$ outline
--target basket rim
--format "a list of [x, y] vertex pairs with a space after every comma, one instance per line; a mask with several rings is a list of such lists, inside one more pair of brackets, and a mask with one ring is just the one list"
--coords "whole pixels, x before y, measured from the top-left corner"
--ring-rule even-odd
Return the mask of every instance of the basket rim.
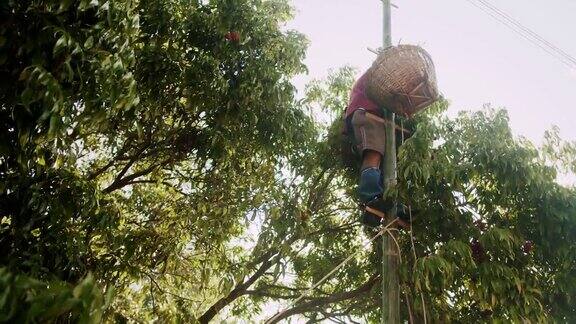
[[[438, 100], [439, 96], [435, 67], [431, 55], [422, 46], [407, 44], [401, 44], [386, 47], [378, 51], [378, 56], [369, 69], [369, 75], [366, 89], [368, 97], [376, 103], [402, 115], [412, 115]], [[413, 52], [408, 56], [403, 56], [402, 52]], [[402, 63], [409, 64], [403, 69]]]

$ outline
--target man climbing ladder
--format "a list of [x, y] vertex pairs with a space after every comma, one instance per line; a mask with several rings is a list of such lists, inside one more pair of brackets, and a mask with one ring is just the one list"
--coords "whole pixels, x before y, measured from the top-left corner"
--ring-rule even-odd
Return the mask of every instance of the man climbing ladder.
[[[380, 167], [385, 151], [385, 142], [387, 122], [384, 118], [385, 114], [366, 94], [367, 73], [364, 73], [356, 82], [351, 91], [349, 103], [345, 113], [345, 132], [353, 146], [352, 150], [361, 161], [358, 195], [363, 209], [362, 222], [369, 226], [377, 226], [381, 224], [383, 214], [388, 213], [393, 206], [392, 202], [383, 198], [384, 190], [382, 173]], [[402, 208], [398, 208], [398, 216], [405, 216]]]
[[380, 225], [387, 214], [396, 206], [400, 226], [408, 227], [409, 221], [405, 206], [401, 204], [395, 204], [393, 199], [384, 197], [384, 185], [381, 165], [385, 154], [396, 154], [396, 152], [386, 152], [386, 127], [396, 127], [395, 123], [386, 119], [388, 109], [392, 112], [404, 117], [410, 117], [417, 112], [427, 107], [437, 99], [438, 95], [433, 64], [428, 54], [422, 49], [416, 46], [406, 45], [401, 45], [396, 47], [392, 46], [382, 51], [372, 67], [359, 78], [351, 89], [350, 100], [345, 112], [345, 139], [359, 162], [360, 166], [360, 172], [358, 192], [362, 210], [362, 222], [367, 225], [375, 227]]

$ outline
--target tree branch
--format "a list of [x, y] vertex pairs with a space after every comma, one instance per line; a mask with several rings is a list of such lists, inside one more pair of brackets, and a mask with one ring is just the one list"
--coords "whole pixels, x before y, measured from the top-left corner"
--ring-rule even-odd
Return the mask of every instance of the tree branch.
[[117, 158], [113, 158], [115, 159], [110, 160], [110, 162], [104, 166], [93, 172], [89, 173], [87, 177], [89, 179], [87, 180], [92, 180], [96, 178], [100, 175], [106, 171], [111, 167], [112, 167], [117, 160]]
[[[141, 176], [146, 175], [154, 171], [156, 168], [161, 167], [171, 162], [173, 158], [169, 158], [162, 162], [154, 164], [143, 170], [134, 173], [122, 178], [117, 177], [112, 184], [103, 190], [104, 193], [110, 193], [123, 187], [127, 185], [132, 181], [137, 178]], [[124, 169], [128, 170], [125, 165]], [[119, 176], [123, 175], [122, 174], [123, 170]], [[130, 166], [130, 162], [129, 164], [127, 166]]]
[[87, 178], [89, 179], [87, 180], [93, 180], [105, 172], [114, 165], [117, 161], [121, 160], [123, 156], [128, 150], [128, 145], [124, 144], [122, 148], [120, 150], [112, 160], [104, 166], [88, 174]]
[[300, 314], [311, 311], [319, 307], [338, 302], [358, 297], [369, 292], [380, 279], [377, 277], [373, 277], [361, 286], [354, 290], [350, 291], [333, 294], [327, 297], [323, 297], [310, 300], [299, 305], [293, 307], [282, 312], [267, 320], [266, 323], [271, 324], [276, 323], [282, 320], [297, 314]]
[[250, 295], [255, 296], [272, 298], [277, 299], [294, 299], [299, 297], [299, 295], [285, 295], [270, 293], [265, 291], [261, 289], [257, 290], [246, 290], [246, 295]]
[[261, 263], [260, 267], [256, 271], [248, 280], [244, 281], [236, 286], [228, 295], [224, 297], [219, 300], [214, 304], [198, 319], [200, 323], [207, 323], [215, 317], [218, 312], [241, 296], [246, 294], [248, 288], [262, 276], [263, 276], [268, 269], [279, 259], [279, 255], [275, 255], [274, 259], [269, 259], [274, 255], [270, 255], [270, 257]]

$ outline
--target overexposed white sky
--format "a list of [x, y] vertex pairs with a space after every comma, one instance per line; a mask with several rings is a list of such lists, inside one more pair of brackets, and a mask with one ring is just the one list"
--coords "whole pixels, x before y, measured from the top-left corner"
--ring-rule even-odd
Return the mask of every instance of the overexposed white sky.
[[[509, 112], [514, 133], [524, 136], [537, 143], [541, 141], [543, 133], [553, 125], [559, 125], [563, 139], [576, 140], [576, 71], [571, 70], [543, 50], [530, 43], [465, 0], [393, 0], [398, 9], [392, 8], [392, 32], [393, 44], [402, 43], [422, 45], [432, 56], [435, 62], [440, 90], [452, 103], [450, 112], [481, 109], [484, 103], [491, 103], [493, 107], [505, 107]], [[324, 78], [330, 70], [346, 65], [357, 67], [361, 71], [369, 67], [375, 57], [366, 47], [376, 48], [382, 45], [382, 5], [380, 0], [291, 0], [296, 9], [295, 19], [286, 26], [304, 33], [311, 40], [305, 62], [309, 69], [309, 74], [295, 78], [296, 86], [302, 91], [306, 82], [313, 78]], [[549, 2], [525, 0], [489, 0], [495, 5], [569, 54], [576, 57], [576, 0], [557, 0]]]

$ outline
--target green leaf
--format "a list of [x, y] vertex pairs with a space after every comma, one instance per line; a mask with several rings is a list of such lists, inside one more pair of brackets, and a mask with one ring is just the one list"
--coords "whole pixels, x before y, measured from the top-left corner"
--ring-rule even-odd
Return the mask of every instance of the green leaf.
[[58, 132], [60, 121], [60, 117], [56, 114], [52, 114], [50, 118], [48, 133], [49, 138], [50, 137], [54, 137], [57, 132]]
[[94, 38], [93, 36], [89, 36], [86, 40], [84, 44], [84, 48], [87, 49], [91, 49], [93, 47], [94, 43]]
[[53, 49], [53, 55], [55, 55], [55, 56], [61, 53], [67, 46], [68, 38], [67, 40], [67, 35], [63, 32], [62, 31], [61, 35], [56, 42]]

